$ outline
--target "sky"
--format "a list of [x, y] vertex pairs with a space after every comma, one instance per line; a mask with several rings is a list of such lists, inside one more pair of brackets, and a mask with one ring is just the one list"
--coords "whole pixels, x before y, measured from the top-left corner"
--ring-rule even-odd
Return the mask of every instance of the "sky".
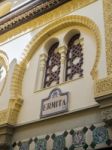
[[[31, 36], [30, 33], [26, 33], [28, 34], [23, 35], [20, 37], [18, 37], [12, 40], [7, 41], [4, 43], [0, 43], [0, 50], [5, 51], [9, 58], [9, 62], [11, 62], [15, 57], [19, 62], [19, 60], [21, 57], [24, 50], [26, 46], [29, 42], [31, 40]], [[32, 1], [30, 0], [7, 0], [13, 3], [15, 7], [17, 7], [24, 3], [29, 2], [27, 1]]]
[[9, 62], [11, 62], [14, 58], [18, 59], [16, 60], [19, 61], [22, 55], [22, 53], [23, 53], [25, 48], [30, 41], [31, 39], [31, 35], [29, 32], [28, 34], [22, 35], [22, 36], [7, 42], [8, 43], [1, 44], [0, 46], [0, 50], [5, 51], [9, 58]]

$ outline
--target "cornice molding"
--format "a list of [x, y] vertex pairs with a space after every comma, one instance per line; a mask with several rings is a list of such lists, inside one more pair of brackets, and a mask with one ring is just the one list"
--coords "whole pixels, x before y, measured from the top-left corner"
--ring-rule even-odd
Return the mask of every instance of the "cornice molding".
[[[27, 11], [20, 15], [13, 18], [6, 22], [5, 22], [1, 25], [0, 26], [1, 34], [0, 39], [0, 43], [1, 43], [11, 38], [15, 38], [13, 37], [22, 34], [24, 34], [33, 30], [36, 28], [49, 23], [70, 13], [73, 11], [74, 11], [90, 4], [98, 0], [77, 0], [52, 0], [49, 2], [47, 2], [41, 5], [39, 5], [35, 7], [28, 11]], [[53, 3], [52, 7], [52, 11], [49, 11], [49, 13], [48, 14], [46, 10], [45, 12], [45, 8], [46, 4], [49, 5], [50, 5], [51, 2], [55, 2], [53, 1], [57, 1], [55, 5]], [[40, 14], [40, 10], [39, 12], [37, 11], [41, 9], [43, 8], [42, 12]], [[49, 6], [49, 10], [50, 10], [51, 10], [51, 6]], [[29, 20], [27, 19], [30, 18]], [[26, 19], [27, 21], [24, 20]], [[57, 5], [57, 9], [56, 7]], [[42, 13], [43, 11], [43, 15]], [[21, 21], [21, 25], [20, 23]], [[62, 4], [64, 5], [61, 5]], [[61, 7], [58, 7], [59, 6]]]
[[66, 2], [71, 1], [69, 0], [47, 0], [45, 1], [45, 0], [41, 2], [41, 3], [37, 1], [32, 2], [28, 3], [22, 7], [19, 8], [13, 11], [2, 17], [1, 16], [0, 27], [0, 35], [1, 35], [7, 32], [12, 29], [17, 27], [35, 18], [44, 14], [45, 13], [46, 13], [51, 10], [61, 5]]

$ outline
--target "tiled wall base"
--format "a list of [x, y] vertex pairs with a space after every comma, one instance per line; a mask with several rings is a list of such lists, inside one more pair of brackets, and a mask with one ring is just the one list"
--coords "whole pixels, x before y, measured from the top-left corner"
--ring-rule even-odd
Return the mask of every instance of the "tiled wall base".
[[33, 137], [33, 138], [22, 141], [15, 141], [17, 142], [13, 143], [12, 150], [92, 150], [102, 148], [111, 147], [112, 145], [112, 133], [111, 129], [107, 128], [104, 124], [96, 124], [94, 125], [88, 126], [80, 128], [74, 129], [69, 130], [58, 133], [54, 133], [50, 135], [48, 135], [37, 137]]

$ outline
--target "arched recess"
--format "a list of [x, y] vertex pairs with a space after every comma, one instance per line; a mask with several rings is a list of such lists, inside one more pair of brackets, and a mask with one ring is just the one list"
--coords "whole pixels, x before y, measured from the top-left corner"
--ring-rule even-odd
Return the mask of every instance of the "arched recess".
[[53, 37], [47, 41], [46, 42], [44, 46], [45, 52], [48, 53], [48, 51], [52, 45], [53, 44], [60, 41], [58, 40], [60, 39]]
[[64, 40], [67, 47], [69, 40], [70, 42], [71, 36], [72, 38], [75, 34], [80, 33], [80, 31], [76, 29], [72, 29], [65, 35]]
[[[38, 33], [37, 34], [31, 41], [27, 46], [24, 52], [24, 57], [20, 63], [16, 66], [12, 81], [11, 91], [12, 95], [11, 96], [11, 100], [9, 104], [14, 111], [16, 108], [16, 106], [19, 113], [20, 106], [19, 108], [18, 105], [19, 103], [19, 107], [22, 103], [21, 104], [22, 92], [22, 83], [24, 75], [25, 70], [28, 63], [31, 59], [35, 53], [39, 48], [42, 43], [46, 40], [53, 34], [64, 28], [79, 25], [77, 26], [82, 26], [92, 31], [95, 36], [97, 48], [96, 51], [96, 58], [93, 67], [91, 71], [91, 74], [94, 80], [97, 79], [98, 75], [98, 70], [97, 72], [98, 67], [98, 63], [100, 58], [101, 48], [101, 40], [99, 28], [97, 26], [94, 21], [93, 21], [87, 17], [83, 16], [75, 15], [77, 16], [67, 16], [56, 21], [50, 24]], [[11, 115], [13, 115], [12, 112]], [[10, 115], [9, 118], [11, 117]], [[10, 110], [10, 107], [9, 108]], [[15, 119], [15, 116], [14, 117]]]

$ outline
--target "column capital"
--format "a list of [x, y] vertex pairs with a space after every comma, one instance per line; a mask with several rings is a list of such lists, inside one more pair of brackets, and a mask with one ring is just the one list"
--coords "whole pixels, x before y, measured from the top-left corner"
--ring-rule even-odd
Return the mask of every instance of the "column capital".
[[40, 56], [40, 61], [46, 61], [48, 56], [48, 54], [46, 53], [42, 53]]
[[67, 53], [67, 49], [66, 46], [62, 46], [58, 48], [57, 51], [61, 54], [66, 54]]
[[45, 53], [44, 53], [40, 55], [40, 70], [44, 70], [46, 63], [48, 55]]

